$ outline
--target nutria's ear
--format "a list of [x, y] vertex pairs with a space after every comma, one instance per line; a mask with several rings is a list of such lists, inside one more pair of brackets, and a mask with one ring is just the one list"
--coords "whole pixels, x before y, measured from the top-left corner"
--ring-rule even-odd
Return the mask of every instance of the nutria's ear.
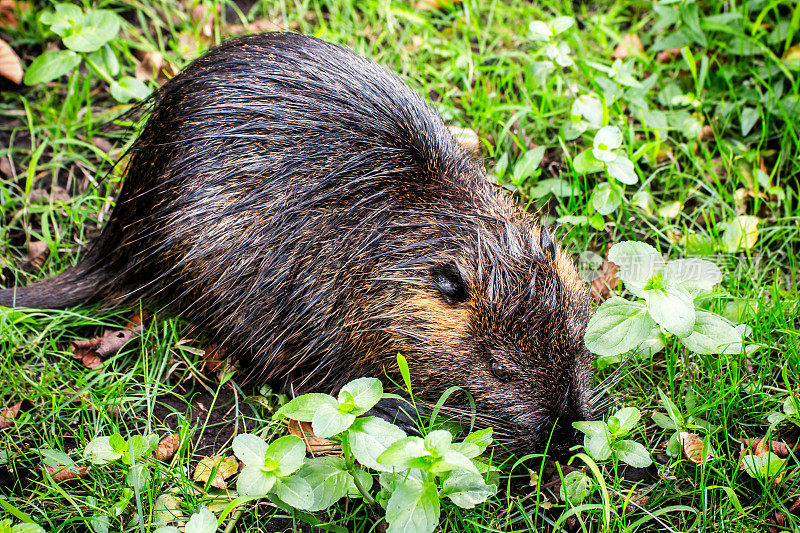
[[452, 304], [466, 301], [469, 297], [464, 270], [454, 261], [448, 262], [435, 265], [431, 270], [431, 276], [436, 287], [447, 302]]
[[540, 231], [540, 244], [541, 248], [546, 255], [549, 255], [551, 260], [555, 259], [556, 255], [556, 245], [550, 235], [545, 226], [541, 226]]

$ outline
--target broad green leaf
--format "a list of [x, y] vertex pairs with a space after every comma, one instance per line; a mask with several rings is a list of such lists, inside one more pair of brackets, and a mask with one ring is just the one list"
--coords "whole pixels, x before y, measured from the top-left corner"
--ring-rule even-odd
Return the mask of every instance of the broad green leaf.
[[248, 464], [242, 469], [237, 479], [237, 492], [242, 495], [264, 495], [270, 492], [275, 484], [277, 477], [274, 472], [263, 472], [260, 465]]
[[695, 353], [706, 355], [725, 353], [736, 354], [741, 352], [743, 340], [741, 335], [729, 321], [714, 313], [702, 310], [697, 310], [693, 330], [690, 335], [682, 340], [687, 349]]
[[361, 465], [380, 471], [392, 471], [392, 467], [380, 463], [376, 460], [386, 449], [390, 445], [406, 436], [405, 432], [396, 426], [382, 419], [373, 416], [357, 418], [347, 433], [348, 443], [353, 454]]
[[716, 284], [722, 282], [722, 275], [720, 269], [712, 262], [700, 259], [678, 259], [680, 260], [669, 261], [662, 270], [664, 281], [668, 283], [672, 282], [681, 284], [685, 288], [690, 291], [697, 289], [711, 290]]
[[423, 439], [419, 437], [405, 437], [394, 442], [385, 449], [377, 458], [378, 463], [388, 466], [392, 466], [399, 469], [412, 468], [419, 468], [419, 462], [417, 459], [431, 457], [430, 453], [425, 447]]
[[480, 453], [483, 453], [488, 446], [493, 442], [492, 433], [492, 428], [490, 427], [484, 429], [475, 431], [469, 434], [464, 438], [463, 442], [476, 444], [480, 449]]
[[120, 68], [118, 60], [115, 53], [108, 44], [106, 44], [98, 50], [92, 53], [88, 57], [89, 61], [93, 66], [101, 71], [101, 77], [108, 78], [112, 78], [118, 75]]
[[589, 436], [602, 435], [606, 435], [607, 431], [607, 426], [605, 422], [601, 421], [577, 421], [572, 423], [573, 428], [574, 428]]
[[497, 489], [496, 485], [487, 485], [480, 474], [463, 471], [455, 471], [446, 478], [442, 484], [442, 488], [441, 497], [448, 497], [458, 506], [464, 508], [472, 508], [476, 505], [483, 502], [496, 493]]
[[643, 359], [650, 358], [665, 348], [665, 338], [659, 326], [655, 324], [646, 340], [645, 340], [636, 347], [636, 351], [638, 356]]
[[495, 175], [499, 178], [503, 177], [508, 167], [508, 152], [504, 152], [500, 158], [496, 162], [494, 170]]
[[622, 199], [622, 194], [620, 189], [607, 181], [598, 185], [593, 192], [590, 201], [595, 210], [602, 215], [607, 215], [615, 211], [621, 203]]
[[388, 533], [432, 533], [438, 523], [440, 511], [440, 502], [435, 483], [429, 482], [419, 483], [409, 478], [402, 483], [398, 483], [387, 504], [386, 511], [386, 519], [389, 524]]
[[312, 420], [312, 428], [315, 435], [321, 438], [329, 438], [338, 434], [348, 429], [356, 418], [354, 414], [343, 412], [337, 407], [334, 407], [328, 404], [321, 404], [318, 408]]
[[619, 422], [619, 433], [622, 434], [627, 433], [633, 429], [640, 419], [640, 411], [634, 407], [626, 407], [617, 411], [614, 415]]
[[622, 135], [619, 129], [615, 126], [606, 126], [597, 131], [593, 141], [592, 155], [598, 160], [607, 163], [615, 160], [618, 157], [614, 151], [622, 145]]
[[23, 80], [25, 84], [30, 86], [50, 81], [60, 77], [76, 69], [82, 60], [81, 56], [71, 51], [55, 50], [45, 52], [36, 58], [27, 69]]
[[337, 400], [333, 397], [327, 394], [317, 393], [309, 393], [297, 397], [289, 401], [278, 410], [273, 417], [274, 420], [278, 420], [284, 417], [299, 421], [312, 422], [315, 413], [321, 405], [327, 404], [336, 408], [338, 404]]
[[46, 531], [43, 527], [39, 525], [34, 523], [27, 522], [25, 523], [21, 523], [14, 525], [11, 529], [11, 533], [45, 533]]
[[672, 284], [663, 289], [653, 289], [645, 290], [645, 296], [648, 314], [664, 329], [681, 338], [689, 336], [694, 328], [695, 318], [695, 308], [693, 300], [688, 291], [679, 285]]
[[79, 25], [83, 22], [84, 15], [79, 7], [68, 3], [57, 3], [54, 7], [54, 11], [45, 11], [39, 17], [40, 22], [51, 27], [51, 31], [62, 37], [68, 34], [71, 29]]
[[744, 215], [735, 217], [732, 221], [728, 223], [724, 232], [722, 239], [723, 249], [729, 253], [734, 253], [742, 249], [750, 249], [754, 247], [757, 241], [759, 233], [758, 227], [759, 221], [757, 217]]
[[43, 457], [43, 463], [48, 467], [53, 467], [55, 468], [63, 466], [69, 466], [74, 464], [74, 460], [67, 454], [58, 450], [42, 448], [38, 450]]
[[558, 197], [565, 197], [574, 196], [577, 192], [567, 181], [559, 178], [551, 178], [549, 179], [539, 180], [529, 193], [532, 198], [542, 198], [550, 194], [552, 194]]
[[109, 41], [118, 35], [120, 27], [119, 17], [114, 12], [107, 10], [91, 10], [84, 15], [83, 20], [80, 25], [76, 26], [76, 31], [74, 31], [62, 39], [65, 46], [70, 49], [77, 52], [93, 52], [97, 50]]
[[573, 471], [564, 476], [560, 491], [560, 498], [568, 502], [572, 506], [580, 505], [591, 492], [590, 487], [591, 480], [583, 471]]
[[613, 450], [616, 456], [625, 463], [637, 468], [644, 468], [652, 465], [652, 460], [649, 454], [642, 444], [629, 440], [621, 440], [613, 443]]
[[363, 495], [356, 485], [354, 478], [357, 478], [364, 490], [369, 491], [373, 484], [373, 479], [371, 474], [365, 470], [357, 467], [353, 467], [354, 476], [350, 476], [350, 482], [348, 487], [347, 496], [350, 498], [361, 498]]
[[571, 109], [571, 120], [585, 121], [587, 126], [594, 128], [598, 128], [602, 127], [603, 113], [603, 106], [601, 101], [594, 95], [580, 95], [573, 103]]
[[263, 466], [268, 447], [267, 443], [259, 437], [253, 434], [239, 434], [233, 439], [232, 447], [234, 455], [246, 465], [253, 465], [259, 468]]
[[150, 476], [149, 471], [146, 465], [141, 463], [131, 466], [126, 476], [126, 482], [128, 486], [140, 491], [144, 488]]
[[554, 35], [560, 34], [574, 25], [575, 21], [574, 17], [565, 16], [561, 16], [555, 18], [548, 22], [548, 26], [551, 30]]
[[480, 448], [475, 444], [467, 442], [462, 442], [458, 443], [453, 443], [451, 448], [469, 458], [473, 458], [478, 456], [482, 453]]
[[83, 452], [84, 457], [93, 464], [98, 465], [103, 465], [116, 460], [122, 456], [123, 452], [114, 449], [111, 443], [111, 437], [105, 436], [101, 436], [93, 439], [88, 443]]
[[[383, 393], [381, 381], [375, 378], [364, 377], [351, 381], [341, 389], [351, 394], [356, 408], [350, 413], [357, 416], [365, 413], [369, 410], [380, 400]], [[339, 402], [343, 401], [340, 396]]]
[[450, 471], [456, 469], [461, 469], [478, 474], [478, 470], [471, 460], [459, 452], [454, 450], [449, 450], [444, 453], [442, 458], [434, 462], [431, 471], [437, 474]]
[[215, 533], [217, 529], [217, 521], [216, 517], [207, 507], [203, 506], [195, 513], [191, 516], [185, 527], [185, 533]]
[[684, 422], [683, 418], [678, 408], [675, 404], [659, 387], [657, 390], [659, 397], [669, 417], [673, 422], [677, 428], [681, 428], [683, 426]]
[[131, 100], [142, 100], [149, 96], [150, 92], [149, 88], [141, 81], [133, 77], [126, 76], [117, 81], [110, 83], [110, 91], [115, 100], [121, 103], [125, 103]]
[[451, 448], [452, 438], [452, 434], [446, 430], [437, 430], [430, 433], [424, 437], [424, 444], [426, 449], [435, 457], [442, 457]]
[[584, 437], [584, 445], [591, 457], [597, 461], [606, 461], [611, 455], [611, 449], [606, 435], [596, 435], [589, 437], [588, 435]]
[[676, 425], [672, 419], [668, 416], [662, 413], [658, 412], [654, 412], [651, 417], [656, 424], [663, 429], [670, 430], [674, 431], [678, 429]]
[[305, 444], [300, 437], [293, 435], [288, 435], [279, 438], [272, 442], [267, 449], [265, 456], [274, 460], [279, 465], [276, 473], [280, 478], [290, 475], [302, 466], [305, 457], [306, 449]]
[[667, 454], [672, 457], [678, 457], [682, 452], [683, 448], [679, 432], [677, 432], [672, 435], [667, 444], [666, 449]]
[[304, 478], [296, 476], [285, 477], [278, 479], [275, 488], [275, 492], [281, 500], [295, 508], [307, 510], [315, 504], [312, 488]]
[[514, 183], [519, 185], [532, 175], [539, 166], [544, 155], [545, 150], [545, 146], [539, 146], [526, 152], [516, 163], [512, 172], [513, 179]]
[[342, 457], [327, 456], [308, 459], [293, 477], [301, 478], [305, 480], [311, 488], [313, 500], [305, 509], [311, 511], [319, 511], [327, 508], [347, 494], [352, 480], [350, 475], [347, 471]]
[[656, 271], [662, 269], [665, 263], [663, 258], [659, 252], [651, 246], [642, 242], [634, 241], [623, 241], [613, 245], [609, 251], [609, 261], [614, 262], [619, 268], [619, 276], [623, 281], [644, 284], [651, 278]]
[[579, 174], [589, 174], [601, 171], [605, 168], [605, 164], [597, 159], [593, 156], [591, 150], [585, 150], [576, 156], [573, 160], [573, 169]]
[[741, 133], [744, 137], [747, 135], [760, 118], [759, 110], [755, 108], [745, 106], [741, 111]]
[[623, 155], [619, 155], [607, 164], [607, 169], [610, 176], [625, 184], [632, 185], [636, 184], [638, 181], [638, 175], [636, 174], [633, 162]]
[[586, 346], [593, 353], [603, 356], [611, 356], [626, 353], [637, 346], [648, 337], [653, 325], [653, 320], [647, 315], [645, 306], [638, 302], [630, 302], [622, 298], [614, 296], [601, 304], [588, 323], [584, 338]]
[[552, 31], [548, 25], [541, 21], [536, 20], [529, 23], [529, 29], [531, 33], [531, 39], [539, 41], [549, 41], [553, 35]]

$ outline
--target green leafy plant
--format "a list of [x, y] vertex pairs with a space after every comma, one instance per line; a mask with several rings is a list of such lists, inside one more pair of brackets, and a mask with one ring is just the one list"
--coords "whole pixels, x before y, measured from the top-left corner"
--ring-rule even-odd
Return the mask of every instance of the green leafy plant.
[[632, 440], [624, 438], [635, 428], [641, 417], [639, 410], [633, 407], [626, 407], [617, 411], [605, 421], [585, 421], [573, 422], [573, 427], [584, 434], [584, 447], [595, 461], [605, 461], [613, 457], [632, 466], [642, 468], [649, 466], [652, 462], [650, 455], [643, 445]]
[[[666, 452], [670, 457], [678, 457], [682, 451], [681, 433], [701, 431], [708, 433], [716, 429], [706, 421], [700, 418], [683, 414], [678, 407], [659, 387], [657, 391], [660, 399], [666, 411], [666, 415], [659, 412], [653, 413], [652, 419], [660, 428], [673, 432], [667, 443]], [[695, 406], [695, 395], [689, 391], [686, 396], [685, 402], [687, 410], [692, 410]], [[704, 446], [703, 451], [706, 457], [711, 457], [714, 453], [710, 446]]]
[[29, 522], [25, 522], [14, 525], [11, 519], [2, 519], [0, 522], [0, 533], [45, 533], [46, 530], [38, 524]]
[[[299, 396], [282, 406], [275, 414], [274, 419], [288, 418], [310, 423], [316, 437], [335, 438], [341, 444], [343, 457], [305, 457], [305, 445], [298, 436], [283, 436], [270, 444], [254, 434], [237, 435], [233, 444], [233, 452], [245, 465], [238, 478], [237, 489], [243, 495], [265, 495], [272, 493], [289, 506], [308, 511], [318, 511], [329, 507], [343, 497], [362, 497], [369, 503], [378, 503], [385, 508], [389, 531], [433, 531], [438, 523], [441, 499], [447, 498], [460, 507], [471, 508], [495, 494], [497, 485], [487, 483], [486, 477], [494, 472], [492, 467], [478, 458], [492, 442], [491, 427], [472, 432], [460, 442], [454, 442], [451, 432], [441, 429], [432, 431], [423, 437], [408, 436], [398, 427], [377, 417], [363, 415], [385, 396], [380, 381], [374, 378], [359, 378], [345, 385], [335, 397], [326, 394], [312, 393]], [[379, 472], [380, 492], [372, 495], [373, 477], [369, 470]]]
[[701, 307], [705, 299], [712, 294], [712, 289], [723, 279], [719, 268], [711, 262], [699, 259], [684, 259], [666, 262], [654, 248], [642, 242], [626, 241], [614, 245], [609, 252], [609, 260], [618, 265], [620, 278], [629, 292], [640, 299], [632, 301], [615, 296], [602, 303], [590, 320], [585, 335], [586, 348], [605, 359], [606, 363], [618, 361], [621, 355], [635, 349], [651, 355], [663, 349], [668, 335], [679, 338], [687, 349], [700, 354], [722, 354], [739, 353], [744, 347], [743, 340], [744, 326], [736, 326], [724, 317]]
[[49, 81], [76, 70], [84, 60], [94, 73], [109, 84], [111, 94], [118, 102], [126, 102], [135, 99], [142, 99], [148, 96], [150, 92], [146, 85], [134, 77], [126, 76], [116, 79], [120, 72], [120, 64], [112, 42], [118, 35], [120, 30], [120, 17], [112, 11], [101, 9], [90, 9], [84, 12], [77, 6], [67, 3], [57, 3], [52, 10], [44, 11], [39, 17], [39, 21], [60, 37], [67, 50], [51, 50], [45, 52], [34, 60], [28, 68], [24, 77], [24, 84], [35, 85]]

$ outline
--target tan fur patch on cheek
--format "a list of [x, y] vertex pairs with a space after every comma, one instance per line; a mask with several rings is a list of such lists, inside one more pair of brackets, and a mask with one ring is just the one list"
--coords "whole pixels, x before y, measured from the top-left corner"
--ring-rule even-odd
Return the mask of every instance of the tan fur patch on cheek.
[[409, 314], [419, 320], [420, 324], [416, 325], [425, 331], [429, 337], [429, 343], [447, 346], [455, 346], [467, 335], [470, 317], [469, 309], [463, 304], [453, 306], [426, 291], [419, 290], [414, 292], [408, 300], [405, 306]]

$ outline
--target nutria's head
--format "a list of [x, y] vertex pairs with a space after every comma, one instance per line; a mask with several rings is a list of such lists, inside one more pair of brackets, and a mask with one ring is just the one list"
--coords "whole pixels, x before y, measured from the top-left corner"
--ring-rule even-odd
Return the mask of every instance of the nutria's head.
[[468, 390], [475, 401], [479, 421], [494, 428], [496, 438], [519, 454], [547, 451], [561, 454], [578, 441], [571, 422], [590, 418], [591, 357], [584, 344], [583, 336], [590, 312], [588, 292], [570, 260], [562, 254], [547, 231], [525, 218], [486, 224], [458, 254], [433, 258], [413, 285], [403, 326], [407, 335], [416, 339], [408, 344], [406, 355], [416, 389], [427, 401], [435, 401], [445, 388], [456, 385]]

